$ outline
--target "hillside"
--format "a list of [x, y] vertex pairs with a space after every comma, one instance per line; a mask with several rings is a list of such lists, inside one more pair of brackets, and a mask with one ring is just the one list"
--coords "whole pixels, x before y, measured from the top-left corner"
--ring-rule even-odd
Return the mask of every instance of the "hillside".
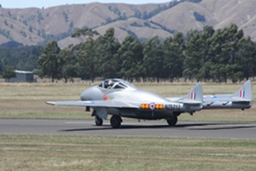
[[[162, 12], [155, 16], [150, 19], [150, 20], [165, 26], [166, 27], [171, 30], [179, 31], [185, 33], [189, 30], [193, 29], [202, 30], [202, 29], [212, 17], [212, 14], [207, 9], [203, 7], [198, 4], [189, 2], [185, 2], [172, 8]], [[202, 16], [201, 19], [195, 18], [196, 13], [198, 16]]]
[[252, 40], [256, 41], [256, 10], [253, 9], [256, 5], [256, 0], [231, 0], [227, 1], [219, 0], [203, 0], [199, 3], [187, 2], [183, 2], [176, 5], [171, 3], [138, 5], [122, 4], [111, 4], [95, 3], [75, 5], [63, 5], [44, 9], [34, 8], [16, 9], [0, 8], [0, 44], [13, 40], [28, 45], [44, 44], [51, 39], [57, 40], [62, 48], [66, 47], [70, 44], [78, 43], [78, 40], [71, 38], [70, 35], [78, 28], [88, 27], [96, 30], [102, 35], [110, 27], [114, 27], [116, 32], [116, 36], [121, 42], [128, 33], [141, 40], [145, 40], [157, 35], [163, 39], [168, 36], [172, 35], [177, 31], [185, 33], [189, 30], [194, 29], [202, 30], [204, 26], [211, 25], [216, 29], [224, 27], [234, 23], [244, 30], [245, 34], [251, 36]]

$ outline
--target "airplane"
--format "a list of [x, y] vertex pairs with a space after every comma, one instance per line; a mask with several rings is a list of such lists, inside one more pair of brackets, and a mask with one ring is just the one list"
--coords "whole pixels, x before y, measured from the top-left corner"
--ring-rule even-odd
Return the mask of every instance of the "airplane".
[[92, 114], [95, 118], [95, 124], [100, 127], [103, 123], [103, 119], [107, 119], [108, 114], [112, 115], [110, 122], [112, 128], [118, 128], [121, 126], [121, 122], [123, 122], [122, 117], [147, 120], [151, 120], [166, 119], [169, 126], [175, 126], [178, 120], [178, 116], [182, 113], [189, 113], [192, 115], [194, 112], [199, 111], [203, 108], [203, 94], [202, 85], [199, 81], [195, 86], [188, 94], [173, 101], [167, 98], [162, 97], [157, 94], [139, 89], [129, 82], [122, 79], [110, 78], [102, 81], [99, 85], [91, 87], [84, 91], [80, 96], [81, 100], [77, 101], [48, 101], [45, 103], [52, 105], [72, 106], [76, 106], [85, 107], [86, 111], [90, 111], [91, 107], [93, 110]]
[[222, 94], [204, 95], [203, 98], [203, 109], [223, 109], [221, 108], [230, 109], [240, 109], [244, 110], [245, 109], [249, 109], [252, 105], [253, 98], [252, 91], [252, 84], [250, 80], [247, 80], [240, 88], [239, 90], [232, 94]]

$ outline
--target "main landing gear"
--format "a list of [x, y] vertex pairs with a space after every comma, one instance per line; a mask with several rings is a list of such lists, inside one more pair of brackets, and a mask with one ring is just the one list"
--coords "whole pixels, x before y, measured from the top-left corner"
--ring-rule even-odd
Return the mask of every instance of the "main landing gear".
[[166, 119], [169, 126], [175, 126], [178, 120], [178, 118], [179, 117], [175, 116], [174, 117]]
[[[119, 128], [121, 126], [121, 122], [123, 122], [120, 116], [116, 115], [113, 115], [110, 120], [110, 125], [111, 123], [112, 128]], [[103, 119], [101, 118], [97, 115], [95, 115], [95, 122], [96, 126], [102, 126], [103, 124]]]
[[121, 125], [122, 120], [120, 116], [116, 115], [113, 115], [110, 120], [110, 121], [112, 128], [119, 128]]

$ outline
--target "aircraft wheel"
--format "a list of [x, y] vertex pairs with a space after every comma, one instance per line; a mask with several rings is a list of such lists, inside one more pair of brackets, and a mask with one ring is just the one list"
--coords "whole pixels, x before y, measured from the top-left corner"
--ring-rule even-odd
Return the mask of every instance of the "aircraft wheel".
[[97, 114], [95, 117], [95, 124], [98, 126], [102, 126], [103, 122], [102, 118], [100, 118]]
[[166, 119], [169, 126], [175, 126], [178, 120], [178, 118], [177, 117], [174, 117]]
[[122, 120], [120, 116], [114, 115], [113, 115], [110, 120], [110, 121], [112, 128], [119, 128], [121, 125]]

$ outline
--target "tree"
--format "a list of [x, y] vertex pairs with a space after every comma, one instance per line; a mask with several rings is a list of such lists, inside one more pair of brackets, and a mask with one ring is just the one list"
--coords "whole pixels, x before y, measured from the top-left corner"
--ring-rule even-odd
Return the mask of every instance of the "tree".
[[77, 58], [73, 55], [72, 49], [70, 49], [67, 48], [60, 51], [59, 56], [60, 57], [62, 62], [61, 64], [62, 72], [62, 76], [65, 80], [65, 82], [68, 82], [68, 78], [69, 79], [73, 77], [77, 77], [78, 75], [78, 69], [79, 67]]
[[204, 79], [206, 81], [211, 79], [211, 74], [214, 70], [213, 66], [214, 66], [212, 59], [216, 57], [214, 53], [213, 55], [214, 50], [211, 51], [213, 53], [210, 53], [210, 47], [214, 46], [212, 38], [214, 34], [218, 35], [215, 31], [212, 26], [205, 26], [202, 32], [201, 33], [196, 30], [190, 31], [187, 33], [186, 38], [185, 56], [184, 65], [184, 69], [183, 71], [184, 77], [191, 79], [195, 79], [199, 81]]
[[251, 77], [255, 76], [256, 72], [256, 44], [253, 42], [252, 42], [250, 38], [246, 38], [239, 42], [239, 49], [236, 55], [235, 63], [237, 66], [237, 73], [239, 73], [235, 75], [238, 77], [234, 81], [238, 80], [242, 80], [244, 78], [249, 79], [249, 77]]
[[143, 52], [144, 57], [143, 62], [144, 62], [144, 66], [146, 69], [147, 77], [150, 78], [156, 78], [158, 83], [160, 80], [160, 78], [163, 78], [162, 70], [161, 69], [164, 64], [163, 55], [163, 47], [159, 40], [160, 39], [156, 36], [144, 43], [144, 47]]
[[201, 38], [200, 40], [200, 35], [198, 31], [196, 30], [192, 31], [187, 33], [187, 40], [185, 53], [184, 68], [183, 73], [184, 77], [190, 79], [194, 79], [194, 78], [198, 81], [205, 77], [204, 76], [200, 70], [204, 64], [202, 50], [202, 45], [203, 43]]
[[238, 45], [239, 41], [243, 38], [243, 31], [238, 29], [237, 25], [232, 24], [228, 27], [223, 28], [225, 29], [215, 31], [210, 40], [211, 44], [209, 50], [209, 52], [211, 56], [211, 73], [210, 73], [213, 79], [213, 81], [217, 80], [220, 82], [222, 81], [227, 82], [228, 77], [229, 78], [234, 79], [233, 76], [237, 77], [236, 74], [238, 67], [237, 69], [238, 64], [235, 64], [236, 54], [239, 48]]
[[2, 61], [0, 59], [0, 75], [2, 73], [3, 69]]
[[53, 83], [55, 79], [60, 79], [62, 76], [62, 65], [63, 61], [62, 60], [59, 56], [60, 49], [56, 41], [50, 41], [46, 46], [43, 53], [39, 58], [39, 65], [41, 66], [40, 73], [41, 73], [40, 76], [42, 77], [46, 77], [51, 78], [51, 79]]
[[12, 52], [15, 57], [16, 55], [17, 61], [17, 63], [15, 67], [16, 69], [21, 70], [31, 71], [39, 68], [38, 59], [40, 55], [41, 55], [43, 51], [43, 47], [33, 46], [26, 46], [22, 47], [19, 47]]
[[91, 30], [93, 29], [84, 28], [83, 29], [79, 29], [74, 32], [71, 37], [78, 38], [79, 38], [80, 42], [81, 42], [80, 45], [77, 46], [77, 54], [78, 60], [80, 67], [79, 66], [80, 71], [79, 73], [81, 78], [84, 79], [88, 77], [93, 82], [96, 75], [95, 75], [97, 71], [95, 70], [97, 69], [95, 66], [97, 55], [95, 41], [93, 38], [94, 36], [98, 36], [100, 34], [96, 31]]
[[163, 74], [165, 78], [170, 78], [171, 80], [171, 81], [175, 78], [179, 79], [178, 78], [182, 77], [183, 66], [184, 56], [184, 39], [182, 33], [176, 33], [173, 38], [171, 37], [166, 38], [163, 45], [164, 59], [164, 63], [162, 69], [163, 72], [161, 73]]
[[17, 76], [16, 75], [16, 74], [12, 67], [7, 67], [3, 69], [2, 76], [4, 79], [9, 79]]
[[78, 65], [66, 64], [67, 65], [63, 65], [62, 70], [62, 76], [64, 79], [66, 84], [68, 81], [68, 79], [71, 79], [72, 83], [74, 81], [73, 78], [78, 76], [78, 74], [79, 70], [78, 72], [79, 67]]
[[81, 41], [79, 42], [84, 42], [86, 38], [87, 39], [88, 37], [92, 37], [96, 35], [100, 35], [99, 34], [98, 32], [88, 28], [81, 28], [83, 29], [79, 29], [74, 32], [71, 36], [73, 38], [77, 38]]
[[202, 33], [200, 39], [201, 37], [201, 43], [202, 41], [201, 47], [202, 45], [201, 51], [202, 49], [202, 55], [204, 64], [200, 70], [201, 75], [204, 75], [204, 80], [207, 81], [211, 79], [211, 75], [210, 75], [212, 63], [211, 58], [212, 60], [212, 56], [211, 56], [209, 51], [211, 43], [211, 38], [213, 35], [215, 31], [212, 26], [205, 26]]
[[120, 44], [118, 40], [115, 37], [115, 32], [114, 28], [109, 28], [104, 35], [99, 37], [96, 41], [96, 50], [98, 58], [97, 64], [97, 68], [101, 69], [100, 70], [100, 75], [105, 78], [114, 77], [119, 77], [120, 65], [121, 62], [118, 53], [118, 49], [120, 48]]
[[95, 40], [90, 37], [86, 42], [80, 44], [80, 49], [78, 55], [78, 59], [81, 71], [80, 73], [82, 78], [86, 78], [87, 77], [93, 82], [96, 76], [96, 74], [98, 71], [96, 66], [98, 55], [97, 57], [96, 46]]
[[121, 65], [120, 70], [120, 76], [125, 78], [131, 81], [135, 78], [138, 80], [138, 79], [142, 74], [143, 76], [143, 71], [142, 71], [140, 66], [144, 64], [142, 64], [143, 60], [143, 47], [139, 40], [129, 35], [125, 37], [125, 38], [121, 45], [121, 46], [118, 51], [118, 55], [119, 53], [121, 63], [119, 64]]

